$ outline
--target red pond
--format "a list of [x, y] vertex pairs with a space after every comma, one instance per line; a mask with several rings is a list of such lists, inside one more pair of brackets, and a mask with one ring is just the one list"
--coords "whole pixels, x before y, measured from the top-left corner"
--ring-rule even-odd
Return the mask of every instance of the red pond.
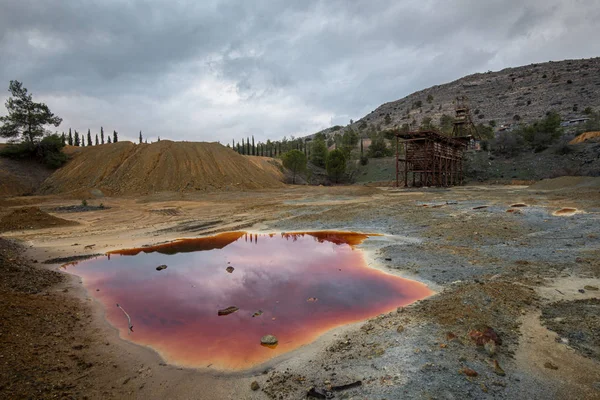
[[[367, 266], [362, 252], [356, 248], [368, 235], [344, 232], [320, 232], [260, 235], [234, 232], [206, 238], [183, 240], [157, 246], [113, 252], [110, 256], [87, 261], [68, 267], [68, 271], [81, 276], [87, 290], [104, 305], [108, 321], [118, 329], [122, 338], [153, 348], [168, 362], [182, 366], [238, 370], [254, 366], [313, 341], [320, 335], [335, 327], [367, 319], [433, 294], [424, 284], [393, 276]], [[263, 335], [276, 335], [279, 345], [267, 347], [260, 345]], [[218, 311], [237, 306], [237, 312], [219, 316]], [[131, 318], [133, 330], [129, 333], [128, 322], [124, 309]], [[167, 265], [167, 269], [157, 270], [159, 265]]]

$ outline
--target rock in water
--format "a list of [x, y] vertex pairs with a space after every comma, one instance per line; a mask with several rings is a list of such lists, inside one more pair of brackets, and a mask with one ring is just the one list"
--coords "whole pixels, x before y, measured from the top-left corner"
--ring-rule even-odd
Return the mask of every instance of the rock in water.
[[261, 338], [261, 344], [266, 345], [275, 345], [278, 343], [278, 339], [273, 335], [266, 335]]
[[239, 310], [239, 308], [234, 306], [231, 306], [224, 309], [218, 310], [218, 314], [219, 316], [223, 316], [228, 315], [235, 312]]
[[257, 381], [253, 381], [251, 384], [251, 390], [256, 391], [260, 388], [260, 387]]
[[163, 270], [167, 268], [167, 265], [158, 265], [160, 266], [156, 267], [156, 270], [159, 271]]
[[234, 271], [234, 267], [228, 266], [226, 269], [226, 270], [228, 273], [232, 273]]

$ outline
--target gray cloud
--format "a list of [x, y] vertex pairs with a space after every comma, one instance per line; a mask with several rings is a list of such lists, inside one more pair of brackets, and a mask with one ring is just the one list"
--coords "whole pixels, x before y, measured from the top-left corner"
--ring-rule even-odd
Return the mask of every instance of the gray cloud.
[[330, 0], [293, 2], [283, 1], [148, 1], [0, 0], [0, 85], [7, 86], [10, 79], [18, 79], [65, 120], [60, 128], [119, 130], [123, 137], [134, 139], [140, 129], [152, 139], [158, 137], [185, 140], [219, 140], [225, 143], [253, 134], [260, 140], [308, 133], [363, 116], [384, 102], [395, 100], [420, 89], [459, 78], [465, 74], [551, 60], [600, 56], [600, 42], [592, 40], [600, 13], [597, 0], [487, 0], [408, 0], [354, 1]]

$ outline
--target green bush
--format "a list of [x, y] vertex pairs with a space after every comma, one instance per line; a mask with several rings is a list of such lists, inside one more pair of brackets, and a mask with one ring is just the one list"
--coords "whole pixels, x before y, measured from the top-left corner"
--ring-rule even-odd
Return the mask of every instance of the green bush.
[[364, 166], [368, 165], [369, 161], [369, 158], [365, 155], [361, 155], [360, 158], [360, 163], [363, 167]]
[[292, 150], [283, 154], [282, 159], [284, 166], [291, 171], [293, 175], [293, 179], [292, 183], [295, 184], [295, 179], [297, 174], [302, 172], [306, 170], [307, 159], [305, 154], [298, 150]]
[[334, 183], [339, 183], [340, 180], [344, 175], [346, 168], [346, 158], [344, 154], [341, 150], [337, 149], [330, 152], [327, 157], [326, 168], [328, 175], [336, 182]]
[[18, 143], [10, 144], [0, 152], [0, 156], [16, 159], [35, 159], [47, 166], [54, 169], [61, 167], [69, 159], [62, 151], [63, 146], [61, 136], [54, 134], [45, 137], [39, 142], [35, 142], [32, 145], [30, 141], [25, 141]]

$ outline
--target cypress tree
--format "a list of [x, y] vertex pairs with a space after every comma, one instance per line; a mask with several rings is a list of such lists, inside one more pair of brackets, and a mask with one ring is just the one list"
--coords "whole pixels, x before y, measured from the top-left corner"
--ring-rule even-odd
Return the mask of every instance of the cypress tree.
[[244, 140], [242, 137], [242, 150], [241, 154], [245, 154], [246, 149]]
[[73, 144], [73, 136], [71, 130], [71, 128], [69, 128], [68, 143], [71, 147]]
[[105, 140], [104, 136], [103, 127], [101, 127], [100, 136], [101, 134], [101, 144], [105, 144]]
[[248, 137], [247, 138], [246, 143], [247, 149], [246, 154], [248, 155], [252, 154], [250, 152], [250, 141]]
[[362, 156], [364, 152], [363, 145], [363, 138], [361, 138], [360, 141], [360, 148], [361, 156]]
[[281, 142], [278, 142], [278, 154], [281, 155]]
[[95, 136], [95, 145], [98, 146], [99, 144], [99, 138], [97, 133]]
[[235, 141], [236, 140], [232, 139], [232, 149], [236, 150], [234, 149], [236, 149], [235, 145]]
[[118, 141], [118, 134], [114, 129], [113, 134], [113, 143], [117, 143]]
[[87, 146], [92, 146], [92, 139], [90, 129], [88, 129], [87, 138]]
[[75, 129], [74, 138], [74, 145], [76, 146], [80, 146], [80, 141], [79, 134]]
[[257, 155], [256, 153], [255, 142], [253, 134], [252, 137], [252, 154], [253, 156]]
[[158, 136], [158, 142], [160, 142], [160, 136]]
[[62, 132], [61, 141], [63, 146], [67, 145], [66, 144], [66, 136], [64, 132]]
[[107, 138], [107, 143], [110, 144], [111, 144], [111, 138], [109, 135]]
[[139, 138], [139, 143], [141, 144], [143, 141], [142, 136], [142, 132], [140, 129]]

